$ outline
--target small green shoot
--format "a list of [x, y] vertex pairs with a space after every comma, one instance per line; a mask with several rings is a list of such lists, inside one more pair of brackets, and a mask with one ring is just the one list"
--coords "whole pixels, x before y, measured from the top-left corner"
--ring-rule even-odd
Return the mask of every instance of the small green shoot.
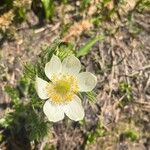
[[52, 0], [41, 0], [43, 5], [43, 7], [45, 14], [46, 19], [49, 20], [47, 19], [52, 19], [52, 18], [54, 14], [54, 1]]
[[124, 132], [125, 137], [131, 140], [131, 141], [135, 141], [139, 139], [139, 134], [136, 130], [132, 129], [128, 129], [128, 130]]
[[130, 85], [126, 82], [121, 82], [119, 86], [120, 93], [123, 95], [125, 95], [125, 96], [121, 102], [121, 103], [119, 104], [124, 106], [131, 102], [133, 97], [132, 94], [132, 89]]
[[82, 11], [86, 9], [90, 3], [90, 0], [82, 0], [81, 5], [81, 9]]
[[106, 131], [101, 123], [100, 122], [97, 126], [96, 131], [90, 132], [87, 134], [87, 142], [86, 140], [87, 145], [90, 145], [96, 142], [97, 138], [102, 137], [106, 135]]
[[137, 3], [137, 8], [136, 9], [141, 12], [148, 11], [150, 10], [150, 1], [148, 0], [139, 0]]

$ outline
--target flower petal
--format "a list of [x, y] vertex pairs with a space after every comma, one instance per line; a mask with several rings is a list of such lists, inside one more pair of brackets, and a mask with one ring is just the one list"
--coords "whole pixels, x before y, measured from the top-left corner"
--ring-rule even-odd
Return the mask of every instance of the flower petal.
[[50, 100], [47, 100], [44, 105], [43, 108], [43, 110], [49, 121], [56, 122], [62, 120], [64, 117], [64, 113], [60, 105], [57, 105], [50, 102]]
[[48, 84], [48, 82], [42, 79], [37, 76], [36, 78], [35, 85], [36, 90], [38, 95], [41, 99], [47, 99], [48, 97], [47, 90], [46, 92], [46, 87]]
[[83, 73], [79, 73], [77, 76], [77, 78], [79, 89], [79, 91], [83, 92], [87, 92], [90, 91], [96, 86], [97, 80], [96, 75], [95, 77], [92, 73], [88, 72], [81, 72]]
[[51, 59], [45, 66], [45, 73], [48, 78], [51, 79], [52, 75], [60, 73], [62, 68], [61, 60], [55, 55], [53, 55]]
[[78, 74], [81, 69], [81, 64], [78, 58], [77, 58], [73, 55], [71, 55], [67, 57], [63, 60], [62, 65], [62, 71], [63, 73], [67, 73], [75, 75]]
[[75, 96], [74, 100], [73, 100], [69, 103], [63, 106], [63, 109], [66, 115], [71, 119], [75, 121], [78, 121], [83, 119], [84, 117], [84, 110], [82, 106], [80, 98], [77, 96]]

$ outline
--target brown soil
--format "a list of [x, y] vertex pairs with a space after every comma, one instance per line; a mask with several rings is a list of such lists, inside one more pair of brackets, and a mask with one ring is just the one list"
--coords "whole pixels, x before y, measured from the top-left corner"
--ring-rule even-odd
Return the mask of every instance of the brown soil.
[[[85, 67], [87, 71], [90, 71], [96, 74], [98, 79], [98, 83], [95, 90], [97, 94], [97, 102], [91, 106], [86, 99], [83, 101], [86, 114], [85, 118], [88, 123], [81, 127], [80, 124], [76, 122], [68, 121], [69, 122], [64, 121], [54, 124], [53, 140], [45, 141], [59, 150], [85, 149], [98, 150], [102, 149], [117, 150], [146, 150], [150, 149], [150, 138], [143, 136], [136, 142], [130, 142], [129, 140], [122, 138], [121, 134], [118, 134], [119, 137], [114, 139], [107, 136], [98, 138], [96, 143], [89, 146], [85, 146], [87, 132], [95, 130], [98, 120], [100, 119], [107, 131], [111, 131], [121, 123], [126, 123], [129, 119], [134, 120], [136, 128], [138, 128], [138, 132], [146, 133], [150, 133], [150, 54], [150, 35], [149, 37], [150, 29], [150, 14], [146, 13], [142, 14], [134, 13], [134, 22], [141, 30], [138, 34], [134, 34], [134, 27], [125, 22], [126, 18], [122, 15], [120, 21], [118, 18], [117, 22], [104, 22], [101, 28], [95, 29], [94, 33], [101, 33], [106, 32], [106, 29], [116, 29], [115, 34], [109, 34], [104, 41], [96, 44], [93, 48], [91, 53], [86, 56], [81, 58], [82, 63]], [[15, 86], [22, 73], [23, 65], [25, 62], [34, 61], [37, 57], [40, 51], [41, 47], [51, 44], [53, 40], [57, 38], [60, 33], [61, 23], [57, 20], [50, 24], [48, 24], [39, 28], [37, 25], [38, 21], [37, 17], [31, 12], [29, 12], [27, 21], [17, 26], [17, 35], [15, 40], [11, 41], [6, 40], [1, 43], [0, 78], [0, 95], [1, 99], [0, 104], [0, 116], [3, 116], [10, 106], [10, 100], [4, 91], [4, 85], [9, 84]], [[125, 94], [120, 93], [120, 83], [125, 82], [132, 87], [132, 101], [123, 107], [119, 107], [120, 102], [124, 100]], [[79, 47], [85, 43], [90, 39], [89, 32], [87, 33], [83, 33], [78, 39], [77, 45]], [[1, 144], [0, 148], [4, 149], [4, 143]], [[41, 147], [42, 143], [38, 148]]]

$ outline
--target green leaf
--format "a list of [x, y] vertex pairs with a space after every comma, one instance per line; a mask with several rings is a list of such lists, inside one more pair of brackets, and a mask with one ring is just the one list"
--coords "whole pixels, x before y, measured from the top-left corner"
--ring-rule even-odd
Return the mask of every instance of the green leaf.
[[106, 5], [112, 1], [110, 0], [103, 0], [104, 5]]
[[88, 42], [82, 47], [81, 47], [76, 56], [79, 57], [87, 55], [90, 51], [92, 47], [96, 42], [104, 40], [104, 36], [100, 36], [95, 38], [94, 38]]
[[50, 125], [49, 123], [45, 121], [43, 115], [38, 112], [39, 113], [32, 111], [31, 110], [28, 114], [27, 118], [26, 116], [25, 127], [27, 132], [30, 140], [33, 141], [35, 140], [38, 141], [42, 140], [45, 136], [49, 133]]
[[132, 129], [127, 130], [124, 134], [125, 136], [125, 137], [129, 138], [131, 141], [135, 141], [138, 140], [140, 135], [139, 134], [136, 130]]
[[54, 13], [54, 1], [52, 0], [41, 0], [42, 2], [45, 13], [46, 20], [47, 19], [53, 18], [52, 17]]
[[25, 20], [26, 16], [26, 12], [25, 8], [19, 8], [18, 11], [18, 15], [19, 19]]
[[81, 5], [81, 10], [83, 10], [88, 7], [89, 3], [90, 5], [90, 0], [82, 0]]
[[5, 90], [10, 97], [14, 105], [17, 106], [20, 104], [19, 93], [17, 89], [8, 85], [6, 85], [5, 88]]
[[68, 0], [62, 0], [63, 5], [64, 4], [67, 4], [68, 2]]
[[91, 102], [95, 102], [96, 100], [96, 93], [93, 91], [89, 91], [91, 92], [87, 92], [86, 95], [90, 103]]

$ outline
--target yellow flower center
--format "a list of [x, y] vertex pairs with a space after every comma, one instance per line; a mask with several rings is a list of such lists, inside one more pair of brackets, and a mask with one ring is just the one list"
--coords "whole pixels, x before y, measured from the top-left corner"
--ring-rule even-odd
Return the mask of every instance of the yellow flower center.
[[70, 101], [73, 100], [73, 99], [75, 95], [79, 90], [76, 78], [74, 76], [66, 74], [67, 75], [53, 76], [51, 80], [52, 82], [49, 83], [47, 87], [47, 90], [49, 98], [55, 103], [65, 103]]

